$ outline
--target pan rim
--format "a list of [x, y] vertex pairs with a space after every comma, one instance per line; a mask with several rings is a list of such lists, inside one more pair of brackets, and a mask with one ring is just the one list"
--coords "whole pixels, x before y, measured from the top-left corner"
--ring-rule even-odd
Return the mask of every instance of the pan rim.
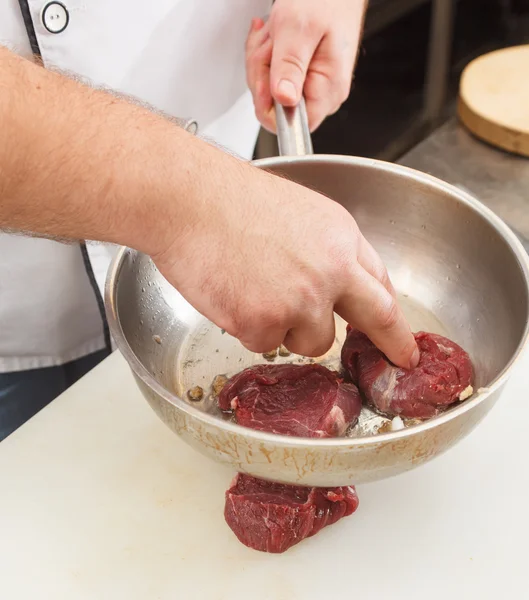
[[116, 302], [117, 284], [125, 257], [131, 250], [122, 246], [110, 265], [105, 286], [105, 306], [110, 330], [118, 348], [133, 372], [143, 383], [160, 397], [188, 416], [205, 424], [260, 443], [267, 443], [288, 448], [353, 449], [406, 439], [438, 427], [468, 412], [504, 386], [528, 345], [529, 335], [529, 257], [520, 241], [505, 222], [475, 197], [455, 186], [430, 175], [405, 166], [369, 158], [348, 156], [318, 154], [298, 157], [275, 157], [257, 160], [252, 163], [258, 168], [288, 164], [314, 162], [336, 165], [345, 164], [369, 167], [407, 177], [453, 196], [479, 214], [507, 243], [517, 261], [526, 283], [527, 299], [526, 321], [520, 341], [514, 353], [498, 376], [485, 388], [466, 401], [427, 421], [402, 430], [363, 437], [320, 438], [294, 437], [254, 430], [232, 422], [222, 420], [191, 405], [156, 381], [132, 350], [121, 326]]

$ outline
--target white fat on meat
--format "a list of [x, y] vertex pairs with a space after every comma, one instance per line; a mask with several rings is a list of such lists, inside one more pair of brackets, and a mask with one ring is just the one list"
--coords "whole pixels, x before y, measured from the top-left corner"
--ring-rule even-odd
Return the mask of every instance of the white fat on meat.
[[391, 431], [396, 431], [401, 430], [405, 428], [405, 426], [404, 422], [400, 416], [396, 416], [392, 419], [390, 429], [391, 427]]
[[336, 436], [340, 436], [344, 434], [347, 428], [345, 417], [343, 411], [339, 406], [334, 405], [328, 415], [326, 420], [330, 420], [334, 424]]
[[379, 400], [375, 402], [379, 409], [384, 412], [389, 410], [390, 404], [393, 396], [394, 390], [397, 384], [397, 380], [399, 369], [392, 367], [388, 368], [385, 368], [373, 383], [371, 392], [374, 397], [376, 395]]
[[452, 354], [454, 349], [450, 347], [447, 347], [439, 343], [437, 343], [438, 348], [442, 350], [445, 354], [450, 355]]
[[469, 384], [459, 395], [459, 401], [463, 401], [467, 399], [471, 396], [473, 395], [473, 387]]

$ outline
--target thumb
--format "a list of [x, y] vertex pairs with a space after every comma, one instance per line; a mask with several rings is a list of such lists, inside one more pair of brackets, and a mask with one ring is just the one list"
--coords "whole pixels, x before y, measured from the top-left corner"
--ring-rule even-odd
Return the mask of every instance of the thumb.
[[307, 73], [312, 57], [322, 37], [313, 30], [309, 32], [294, 16], [289, 19], [282, 20], [275, 28], [272, 34], [273, 45], [270, 74], [271, 93], [275, 100], [284, 106], [295, 106], [300, 102]]

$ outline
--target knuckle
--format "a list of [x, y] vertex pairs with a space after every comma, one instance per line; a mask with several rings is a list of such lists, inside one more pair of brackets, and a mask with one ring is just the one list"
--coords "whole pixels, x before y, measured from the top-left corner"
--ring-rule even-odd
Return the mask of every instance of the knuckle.
[[383, 264], [377, 262], [373, 266], [373, 275], [383, 286], [387, 288], [390, 284], [390, 280], [389, 275], [386, 268]]
[[305, 354], [312, 357], [317, 357], [322, 356], [330, 349], [332, 345], [332, 341], [326, 340], [321, 340], [316, 343], [312, 343], [308, 348]]
[[385, 267], [382, 267], [379, 280], [385, 288], [390, 289], [392, 288], [392, 283], [387, 270]]
[[238, 329], [238, 339], [247, 349], [253, 352], [258, 353], [268, 352], [279, 346], [282, 342], [285, 329], [282, 323], [284, 320], [283, 314], [280, 310], [273, 309], [269, 310], [251, 310], [251, 318], [245, 319], [245, 325]]
[[322, 21], [316, 14], [306, 11], [298, 11], [290, 7], [279, 10], [272, 11], [270, 22], [270, 26], [277, 32], [277, 30], [286, 29], [291, 33], [298, 33], [301, 39], [311, 36], [315, 36], [320, 33], [323, 27]]
[[315, 38], [321, 36], [323, 27], [322, 25], [322, 21], [314, 16], [309, 16], [306, 20], [304, 24], [304, 28], [306, 33]]
[[342, 106], [344, 102], [348, 99], [349, 95], [349, 87], [339, 86], [335, 91], [335, 92], [332, 96], [333, 100], [329, 104], [328, 115], [332, 115], [338, 112]]
[[314, 271], [306, 274], [304, 280], [299, 283], [297, 287], [297, 301], [299, 312], [304, 314], [309, 319], [310, 315], [319, 316], [324, 313], [324, 308], [326, 292], [328, 285], [328, 271], [325, 269], [314, 269]]
[[254, 339], [248, 340], [240, 339], [241, 344], [249, 351], [255, 353], [261, 353], [268, 352], [272, 350], [272, 348], [268, 347], [264, 341], [258, 339]]
[[348, 99], [350, 92], [350, 86], [348, 82], [343, 82], [338, 86], [337, 93], [337, 100], [340, 106]]
[[290, 341], [286, 341], [284, 344], [291, 353], [303, 356], [317, 356], [317, 354], [312, 354], [311, 350], [310, 345], [308, 345], [302, 341], [294, 340]]
[[294, 331], [289, 331], [286, 336], [283, 342], [285, 346], [290, 352], [304, 356], [310, 355], [310, 350], [307, 345], [302, 338], [300, 338], [298, 334], [293, 332]]
[[286, 307], [277, 305], [279, 306], [263, 307], [255, 311], [252, 315], [251, 323], [254, 331], [270, 332], [283, 329], [288, 319]]
[[349, 279], [355, 275], [357, 266], [355, 259], [356, 253], [353, 242], [354, 240], [353, 236], [343, 237], [337, 236], [327, 250], [329, 261], [329, 270], [333, 279]]
[[300, 57], [293, 53], [288, 53], [281, 56], [282, 69], [285, 69], [285, 67], [291, 70], [295, 70], [299, 74], [303, 75], [305, 73], [306, 67], [305, 63]]
[[337, 245], [332, 248], [329, 255], [330, 259], [329, 263], [330, 279], [332, 282], [348, 280], [354, 275], [354, 268], [355, 266], [352, 259], [352, 253], [349, 246], [345, 245]]
[[334, 328], [329, 328], [328, 332], [322, 328], [309, 327], [304, 327], [298, 328], [295, 333], [289, 333], [284, 342], [285, 346], [293, 353], [311, 357], [320, 357], [327, 353], [334, 341]]
[[287, 5], [287, 7], [276, 4], [272, 9], [269, 22], [272, 29], [275, 30], [280, 29], [286, 26], [290, 26], [300, 20], [295, 11], [291, 10]]

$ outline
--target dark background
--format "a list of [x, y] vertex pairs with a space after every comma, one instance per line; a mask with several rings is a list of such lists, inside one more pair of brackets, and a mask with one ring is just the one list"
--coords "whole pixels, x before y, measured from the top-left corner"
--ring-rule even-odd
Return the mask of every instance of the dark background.
[[361, 48], [352, 91], [349, 98], [338, 113], [329, 118], [313, 136], [315, 152], [357, 155], [395, 160], [454, 113], [459, 77], [466, 64], [475, 57], [497, 48], [523, 43], [529, 41], [529, 0], [440, 0], [453, 4], [448, 77], [448, 84], [442, 110], [433, 120], [424, 117], [424, 91], [428, 68], [428, 52], [432, 39], [432, 18], [433, 2], [428, 0], [371, 0], [366, 19], [365, 33]]

